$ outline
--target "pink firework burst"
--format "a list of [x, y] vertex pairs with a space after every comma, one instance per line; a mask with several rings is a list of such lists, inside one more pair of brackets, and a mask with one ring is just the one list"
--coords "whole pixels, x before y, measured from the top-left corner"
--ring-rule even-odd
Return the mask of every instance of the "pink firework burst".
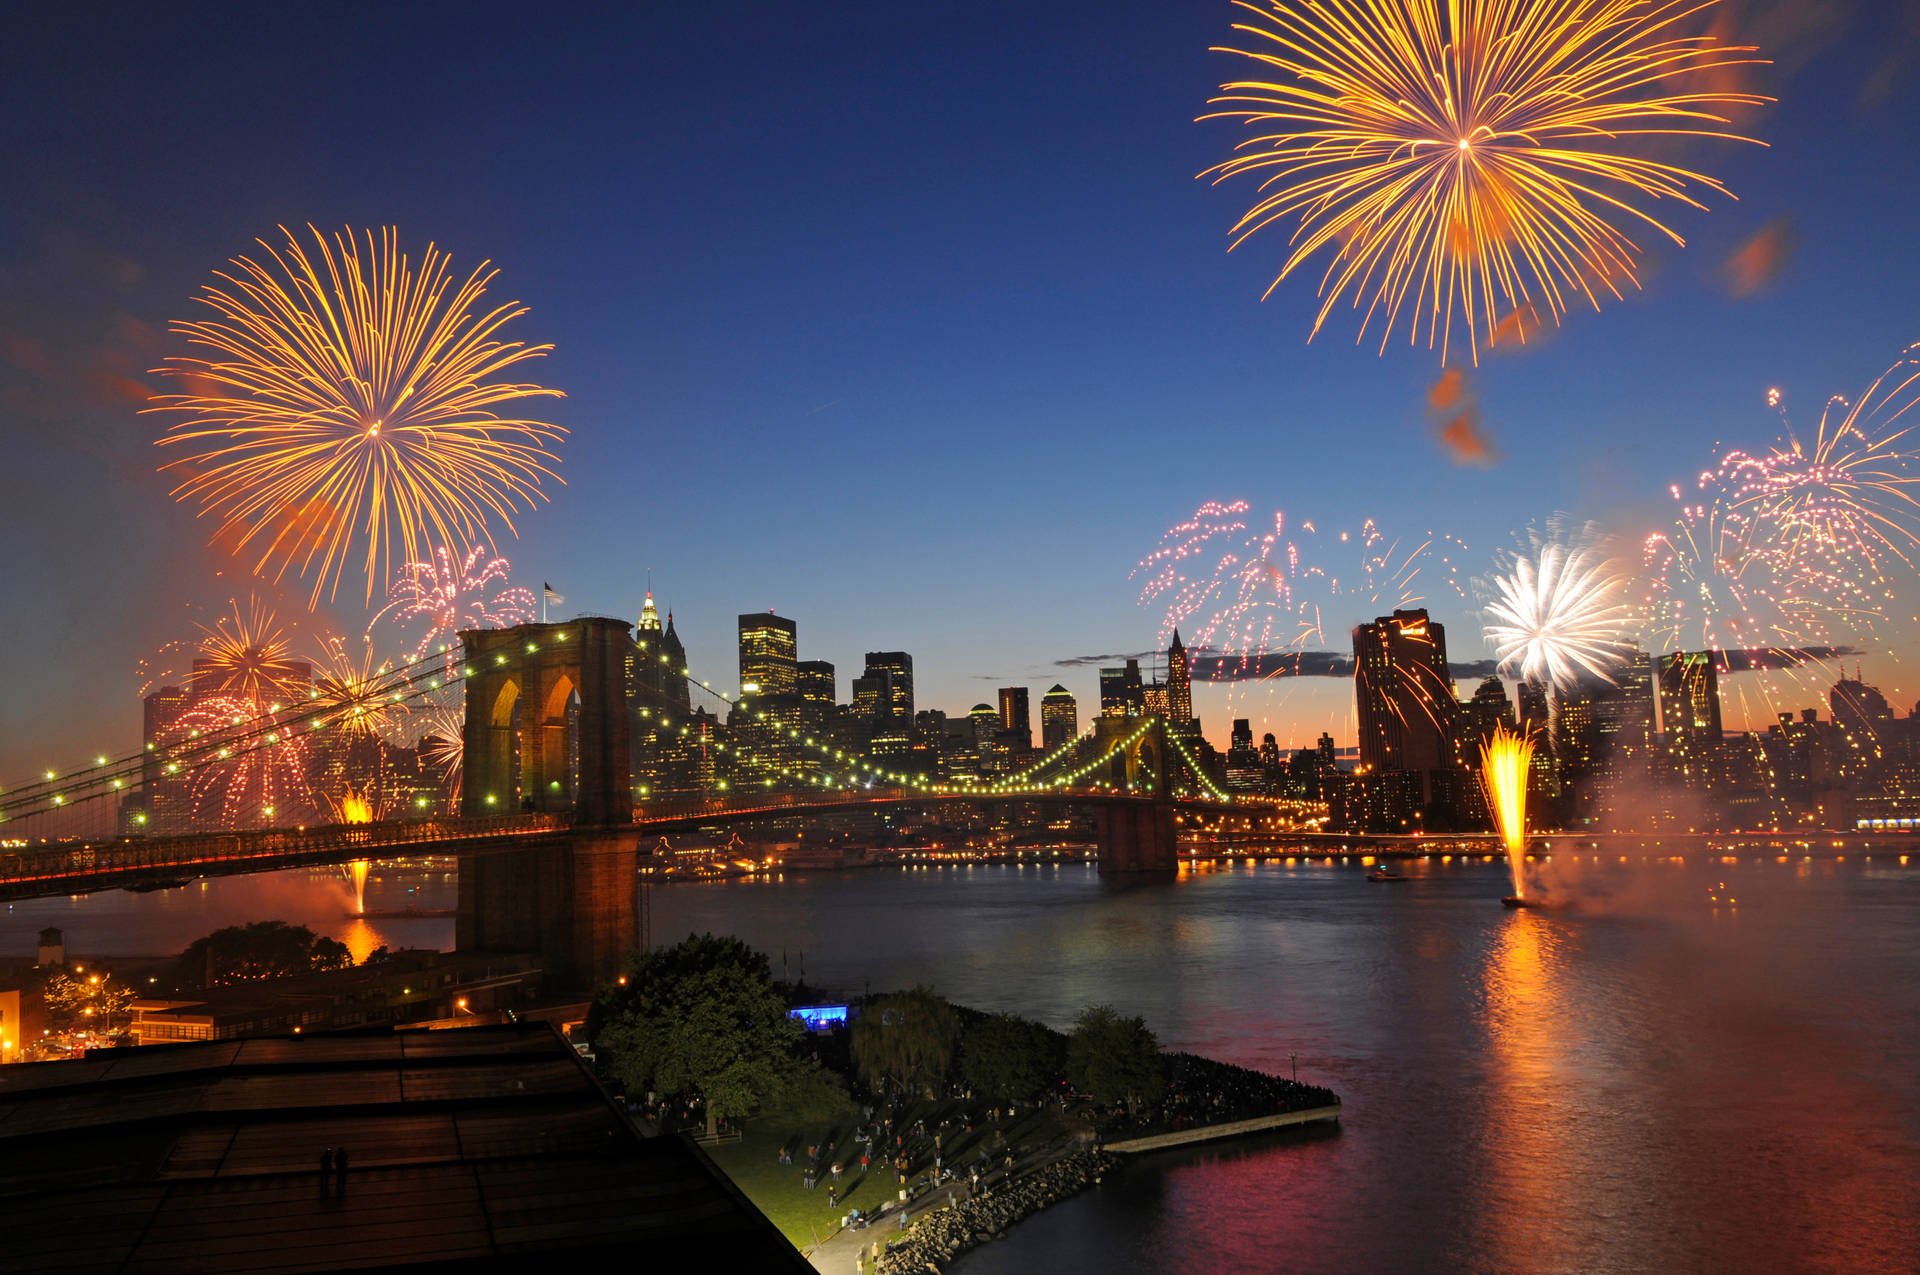
[[1136, 566], [1131, 578], [1142, 581], [1139, 603], [1161, 612], [1160, 641], [1179, 628], [1192, 650], [1250, 660], [1278, 654], [1298, 654], [1342, 641], [1351, 624], [1422, 601], [1422, 574], [1464, 599], [1456, 560], [1465, 546], [1453, 537], [1433, 532], [1409, 541], [1388, 535], [1370, 518], [1351, 530], [1324, 530], [1309, 520], [1290, 530], [1284, 512], [1274, 511], [1268, 529], [1256, 530], [1248, 521], [1248, 502], [1203, 504], [1192, 518], [1167, 530], [1159, 546]]
[[457, 565], [447, 549], [437, 549], [430, 560], [410, 562], [389, 591], [387, 605], [369, 622], [368, 633], [384, 617], [402, 626], [423, 625], [423, 631], [414, 648], [416, 658], [436, 649], [452, 652], [461, 630], [508, 627], [531, 621], [536, 615], [536, 601], [529, 589], [505, 586], [511, 566], [506, 559], [490, 555], [485, 548], [475, 547]]
[[162, 782], [173, 780], [184, 784], [195, 826], [256, 827], [300, 822], [310, 810], [312, 797], [308, 780], [308, 751], [294, 723], [281, 721], [279, 712], [262, 713], [258, 704], [229, 694], [199, 697], [165, 727], [156, 743]]

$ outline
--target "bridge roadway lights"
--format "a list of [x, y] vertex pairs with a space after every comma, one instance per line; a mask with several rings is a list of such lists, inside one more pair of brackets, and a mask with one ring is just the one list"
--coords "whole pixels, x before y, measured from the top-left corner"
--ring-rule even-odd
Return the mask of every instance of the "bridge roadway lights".
[[[517, 788], [534, 810], [567, 814], [574, 827], [527, 849], [463, 860], [456, 923], [457, 949], [537, 951], [546, 963], [549, 988], [581, 991], [614, 975], [638, 940], [637, 829], [633, 829], [626, 668], [635, 646], [628, 623], [614, 618], [590, 617], [560, 623], [462, 632], [465, 663], [477, 671], [465, 681], [463, 808], [466, 814], [499, 813], [484, 806], [489, 793], [508, 801]], [[574, 738], [569, 749], [568, 710], [574, 695], [579, 700]]]

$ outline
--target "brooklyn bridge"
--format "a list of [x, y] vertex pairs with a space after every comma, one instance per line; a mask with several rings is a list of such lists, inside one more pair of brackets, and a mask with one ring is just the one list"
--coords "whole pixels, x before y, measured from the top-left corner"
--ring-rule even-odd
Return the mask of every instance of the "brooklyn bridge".
[[[1215, 787], [1158, 717], [1100, 718], [1092, 729], [1022, 771], [989, 783], [944, 783], [852, 763], [820, 748], [797, 791], [789, 768], [776, 779], [693, 793], [653, 793], [634, 783], [636, 736], [667, 711], [635, 695], [636, 671], [652, 658], [621, 619], [593, 617], [464, 633], [457, 667], [426, 660], [380, 692], [395, 701], [461, 688], [465, 702], [458, 815], [298, 827], [233, 828], [190, 835], [11, 841], [0, 849], [0, 898], [15, 900], [121, 888], [153, 888], [192, 879], [430, 853], [461, 859], [455, 945], [464, 950], [539, 951], [559, 978], [584, 983], [611, 972], [638, 939], [638, 877], [646, 844], [666, 834], [769, 821], [816, 822], [850, 814], [966, 804], [991, 811], [1012, 806], [1077, 808], [1091, 815], [1100, 873], [1120, 879], [1170, 877], [1177, 871], [1179, 827], [1185, 821], [1231, 817], [1245, 827], [1310, 833], [1304, 802], [1236, 800]], [[241, 722], [160, 759], [148, 749], [8, 787], [0, 798], [0, 816], [15, 824], [232, 762], [248, 749], [268, 747], [286, 731], [321, 727], [329, 709]], [[691, 691], [720, 697], [683, 668], [671, 670]]]

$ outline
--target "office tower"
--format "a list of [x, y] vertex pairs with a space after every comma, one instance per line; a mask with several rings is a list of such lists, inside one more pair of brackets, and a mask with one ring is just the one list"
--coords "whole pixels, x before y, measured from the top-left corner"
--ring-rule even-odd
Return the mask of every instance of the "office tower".
[[1252, 750], [1252, 735], [1249, 719], [1234, 719], [1232, 726], [1230, 740], [1230, 750]]
[[1077, 703], [1074, 696], [1061, 685], [1057, 684], [1042, 696], [1041, 712], [1043, 747], [1051, 750], [1078, 736]]
[[1645, 650], [1634, 650], [1614, 672], [1615, 684], [1599, 688], [1593, 703], [1593, 721], [1600, 767], [1610, 771], [1644, 768], [1650, 755], [1654, 738], [1655, 706], [1651, 657]]
[[853, 683], [855, 714], [865, 720], [887, 720], [901, 723], [910, 728], [915, 714], [912, 659], [906, 652], [867, 652], [862, 676]]
[[793, 694], [797, 687], [797, 627], [794, 621], [769, 613], [742, 614], [738, 618], [739, 670], [741, 695], [760, 697]]
[[1177, 733], [1185, 733], [1186, 726], [1194, 718], [1191, 691], [1190, 664], [1177, 628], [1167, 652], [1167, 671], [1165, 686], [1167, 699], [1166, 718]]
[[1546, 690], [1543, 685], [1528, 680], [1517, 683], [1518, 725], [1521, 733], [1537, 741], [1540, 747], [1545, 748], [1550, 729], [1549, 708]]
[[1102, 717], [1114, 717], [1126, 715], [1125, 669], [1117, 667], [1100, 668], [1098, 675], [1100, 691], [1100, 709]]
[[1672, 770], [1688, 787], [1701, 789], [1714, 787], [1723, 735], [1714, 653], [1705, 651], [1665, 654], [1656, 661], [1660, 726]]
[[1000, 715], [992, 705], [981, 703], [975, 705], [968, 714], [972, 729], [972, 738], [977, 751], [989, 744], [1000, 728]]
[[1856, 677], [1850, 679], [1842, 676], [1829, 691], [1829, 705], [1833, 721], [1843, 734], [1848, 750], [1861, 761], [1870, 763], [1878, 760], [1892, 733], [1894, 718], [1887, 700], [1879, 690]]
[[1000, 687], [998, 694], [1001, 729], [1013, 737], [1009, 742], [1015, 747], [1030, 750], [1032, 745], [1032, 735], [1029, 711], [1028, 687]]
[[1158, 718], [1164, 722], [1169, 721], [1169, 701], [1168, 688], [1162, 683], [1145, 683], [1141, 689], [1142, 712], [1146, 715]]
[[1434, 773], [1455, 770], [1458, 708], [1449, 674], [1443, 626], [1430, 620], [1425, 609], [1398, 611], [1352, 630], [1360, 761], [1368, 771], [1401, 770], [1418, 772], [1424, 802], [1435, 800]]
[[830, 661], [800, 661], [796, 667], [797, 691], [803, 701], [817, 709], [829, 709], [837, 703], [836, 668]]
[[684, 717], [690, 708], [690, 693], [683, 670], [687, 667], [684, 645], [675, 629], [672, 614], [669, 610], [663, 627], [651, 590], [646, 593], [635, 635], [635, 649], [628, 656], [628, 693], [631, 706], [648, 708], [650, 714], [664, 711]]

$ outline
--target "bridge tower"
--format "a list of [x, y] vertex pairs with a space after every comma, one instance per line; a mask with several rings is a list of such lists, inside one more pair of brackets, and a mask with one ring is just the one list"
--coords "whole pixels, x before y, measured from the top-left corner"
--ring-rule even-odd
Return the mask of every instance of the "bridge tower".
[[1124, 791], [1130, 784], [1134, 797], [1096, 804], [1095, 819], [1099, 870], [1102, 875], [1126, 878], [1171, 877], [1177, 872], [1176, 826], [1166, 760], [1168, 746], [1164, 720], [1154, 718], [1145, 723], [1134, 717], [1102, 718], [1096, 725], [1096, 740], [1123, 744], [1112, 759], [1107, 780]]
[[461, 864], [455, 945], [462, 950], [539, 951], [546, 960], [550, 985], [583, 988], [613, 975], [638, 939], [637, 832], [632, 826], [629, 723], [626, 698], [626, 660], [633, 641], [626, 623], [617, 619], [596, 617], [461, 633], [467, 677], [461, 812], [468, 817], [538, 811], [569, 815], [572, 828], [541, 847], [466, 858]]

